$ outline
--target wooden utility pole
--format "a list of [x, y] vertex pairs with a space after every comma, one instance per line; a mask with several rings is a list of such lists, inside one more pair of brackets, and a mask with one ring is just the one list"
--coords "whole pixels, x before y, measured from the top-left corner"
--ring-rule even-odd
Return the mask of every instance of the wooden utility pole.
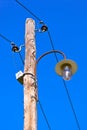
[[36, 79], [36, 53], [35, 38], [35, 21], [31, 19], [26, 19], [25, 32], [25, 60], [24, 75], [23, 81], [24, 87], [24, 130], [37, 130], [37, 113], [36, 109], [37, 95]]

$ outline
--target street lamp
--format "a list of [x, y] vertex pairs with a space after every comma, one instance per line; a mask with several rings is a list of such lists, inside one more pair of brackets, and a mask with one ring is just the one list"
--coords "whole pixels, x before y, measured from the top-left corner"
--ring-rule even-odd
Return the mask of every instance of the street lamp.
[[72, 76], [76, 71], [77, 69], [77, 65], [73, 60], [65, 59], [63, 60], [62, 60], [58, 63], [57, 64], [55, 68], [57, 74], [63, 77], [64, 80], [70, 80]]
[[64, 80], [70, 80], [72, 76], [76, 71], [77, 69], [77, 65], [73, 60], [67, 59], [66, 60], [66, 56], [62, 51], [56, 50], [52, 50], [50, 51], [45, 53], [38, 58], [37, 63], [41, 60], [39, 59], [41, 59], [45, 56], [51, 53], [58, 53], [62, 55], [64, 59], [57, 63], [55, 69], [56, 73], [60, 76], [62, 76]]
[[[70, 80], [73, 74], [75, 74], [75, 73], [77, 70], [77, 65], [73, 60], [67, 59], [66, 60], [66, 56], [62, 51], [58, 50], [53, 50], [49, 51], [43, 54], [37, 59], [36, 63], [37, 65], [39, 61], [44, 57], [49, 54], [54, 53], [58, 53], [62, 55], [63, 56], [63, 60], [59, 61], [56, 65], [55, 70], [58, 75], [63, 77], [64, 80]], [[24, 73], [20, 71], [17, 73], [16, 74], [16, 78], [22, 85], [23, 83], [23, 81]]]
[[[47, 52], [42, 55], [36, 60], [36, 54], [35, 37], [35, 24], [34, 20], [30, 19], [27, 19], [26, 22], [25, 41], [26, 45], [25, 46], [25, 54], [24, 73], [20, 72], [16, 74], [16, 78], [20, 83], [24, 85], [24, 118], [24, 130], [37, 130], [37, 114], [36, 103], [38, 100], [37, 86], [36, 71], [36, 67], [39, 61], [45, 56], [52, 53], [58, 53], [62, 55], [63, 56], [63, 60], [59, 62], [56, 66], [56, 72], [65, 79], [68, 80], [71, 78], [72, 74], [74, 74], [76, 72], [77, 68], [77, 66], [75, 62], [71, 60], [67, 60], [65, 54], [59, 50], [52, 50], [48, 52]], [[43, 33], [49, 29], [45, 26], [47, 25], [43, 25], [41, 29]], [[15, 51], [18, 49], [13, 49], [14, 52], [18, 52], [20, 51]], [[70, 98], [69, 100], [71, 101]]]

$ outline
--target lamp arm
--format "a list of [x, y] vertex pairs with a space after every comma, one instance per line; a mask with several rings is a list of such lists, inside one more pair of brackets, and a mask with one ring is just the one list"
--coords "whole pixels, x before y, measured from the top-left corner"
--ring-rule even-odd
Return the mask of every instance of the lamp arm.
[[45, 53], [38, 58], [36, 62], [37, 65], [39, 61], [45, 56], [52, 53], [58, 53], [62, 55], [65, 60], [66, 58], [66, 56], [62, 51], [58, 50], [53, 50], [49, 51]]

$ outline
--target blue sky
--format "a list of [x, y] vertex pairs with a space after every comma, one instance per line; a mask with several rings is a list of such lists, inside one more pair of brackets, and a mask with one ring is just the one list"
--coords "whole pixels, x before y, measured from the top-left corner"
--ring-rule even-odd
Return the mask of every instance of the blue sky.
[[[42, 1], [38, 0], [38, 1], [31, 0], [19, 0], [23, 4], [34, 13], [42, 20], [46, 23], [48, 27], [56, 50], [62, 50], [66, 54], [67, 58], [76, 61], [78, 65], [78, 70], [76, 74], [72, 78], [70, 81], [66, 82], [67, 88], [69, 92], [73, 105], [74, 109], [80, 125], [80, 130], [87, 130], [87, 68], [86, 70], [87, 62], [87, 53], [86, 55], [87, 49], [87, 4], [86, 0], [55, 0], [48, 1], [46, 0]], [[78, 129], [71, 107], [63, 83], [62, 78], [58, 76], [55, 72], [56, 59], [53, 54], [49, 55], [41, 60], [37, 67], [38, 87], [39, 99], [43, 107], [48, 120], [52, 130], [78, 130]], [[10, 43], [5, 40], [1, 37], [0, 38], [0, 85], [0, 129], [5, 130], [23, 130], [23, 86], [17, 81], [15, 77], [15, 73], [22, 69], [22, 72], [24, 67], [18, 54], [12, 53]], [[40, 27], [39, 21], [25, 10], [14, 0], [0, 0], [0, 33], [9, 39], [14, 42], [19, 46], [24, 43], [25, 28], [25, 24], [26, 18], [33, 18], [36, 24], [36, 28]], [[52, 49], [49, 38], [47, 32], [41, 33], [36, 32], [36, 38], [37, 58], [45, 52]], [[49, 130], [40, 109], [39, 105], [37, 103], [38, 113], [38, 130]], [[25, 51], [23, 47], [21, 54], [24, 60]], [[57, 55], [59, 60], [63, 58], [59, 55]]]

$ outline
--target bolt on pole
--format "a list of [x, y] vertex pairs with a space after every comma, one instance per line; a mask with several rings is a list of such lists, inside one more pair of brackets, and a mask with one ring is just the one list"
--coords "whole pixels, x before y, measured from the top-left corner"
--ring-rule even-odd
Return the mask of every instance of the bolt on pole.
[[24, 130], [37, 130], [37, 112], [36, 108], [37, 96], [36, 78], [36, 52], [35, 37], [35, 21], [32, 19], [28, 18], [26, 19], [25, 30], [25, 59], [24, 74], [23, 82], [24, 86]]

